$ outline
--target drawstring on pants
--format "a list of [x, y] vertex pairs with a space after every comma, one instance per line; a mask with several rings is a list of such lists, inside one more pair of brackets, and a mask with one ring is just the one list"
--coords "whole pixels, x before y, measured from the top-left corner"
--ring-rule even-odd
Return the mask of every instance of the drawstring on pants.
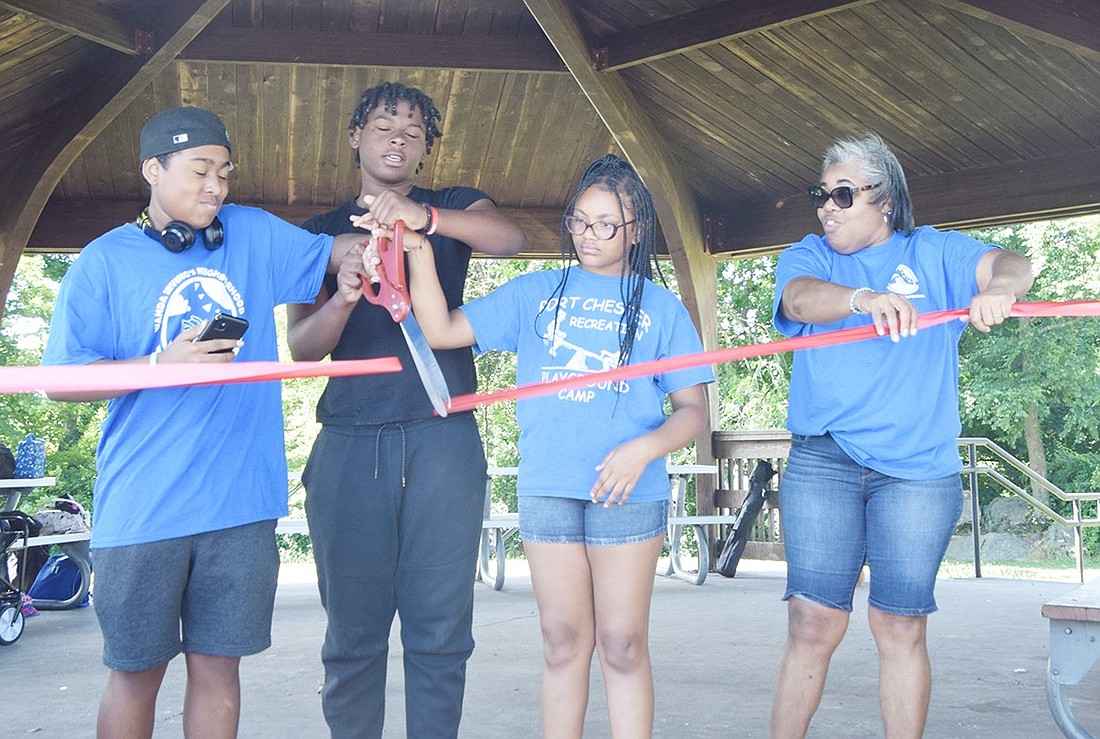
[[402, 424], [396, 423], [386, 423], [379, 426], [376, 436], [374, 479], [378, 480], [380, 463], [380, 443], [382, 434], [385, 429], [390, 426], [394, 426], [401, 432], [401, 486], [403, 491], [406, 486], [406, 433]]

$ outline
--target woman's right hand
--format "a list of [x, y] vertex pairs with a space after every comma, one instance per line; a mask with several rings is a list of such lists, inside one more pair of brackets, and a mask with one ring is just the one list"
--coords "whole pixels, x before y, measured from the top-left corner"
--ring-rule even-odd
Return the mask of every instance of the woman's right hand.
[[863, 313], [871, 316], [876, 332], [880, 337], [889, 333], [891, 340], [897, 342], [900, 338], [915, 335], [918, 329], [919, 313], [913, 303], [906, 298], [893, 292], [871, 292], [860, 292], [855, 299], [855, 306]]

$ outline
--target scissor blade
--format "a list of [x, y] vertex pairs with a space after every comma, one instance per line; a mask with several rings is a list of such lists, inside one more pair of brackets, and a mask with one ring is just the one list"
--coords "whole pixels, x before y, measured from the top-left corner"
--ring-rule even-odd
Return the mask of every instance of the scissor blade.
[[447, 416], [451, 398], [443, 373], [427, 341], [410, 312], [399, 324], [409, 347], [411, 355], [424, 387], [435, 410], [442, 418]]

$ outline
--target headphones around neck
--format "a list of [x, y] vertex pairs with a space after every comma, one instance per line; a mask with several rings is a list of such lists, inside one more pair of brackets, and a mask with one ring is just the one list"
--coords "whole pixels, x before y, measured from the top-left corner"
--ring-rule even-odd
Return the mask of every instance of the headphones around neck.
[[[147, 236], [160, 243], [171, 252], [178, 253], [184, 251], [193, 245], [196, 239], [195, 230], [186, 223], [179, 221], [170, 221], [163, 230], [157, 230], [149, 218], [148, 209], [144, 209], [135, 223], [144, 231]], [[219, 219], [215, 217], [211, 224], [203, 229], [202, 233], [206, 250], [212, 251], [220, 247], [224, 239], [224, 232], [223, 227]]]

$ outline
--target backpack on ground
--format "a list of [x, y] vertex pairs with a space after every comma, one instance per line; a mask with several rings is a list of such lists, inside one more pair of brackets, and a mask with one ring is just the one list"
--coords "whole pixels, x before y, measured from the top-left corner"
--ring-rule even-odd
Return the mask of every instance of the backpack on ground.
[[[66, 601], [74, 597], [79, 591], [82, 585], [82, 574], [79, 567], [67, 554], [51, 555], [42, 568], [28, 592], [29, 596], [34, 600]], [[85, 597], [77, 606], [82, 607], [89, 605], [89, 596]]]

